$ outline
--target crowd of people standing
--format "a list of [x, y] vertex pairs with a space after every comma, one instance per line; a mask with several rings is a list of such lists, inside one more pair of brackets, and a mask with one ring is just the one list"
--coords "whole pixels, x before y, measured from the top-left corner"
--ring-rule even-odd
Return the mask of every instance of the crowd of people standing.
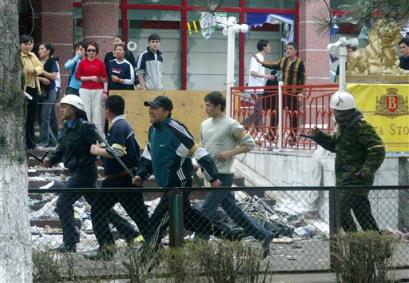
[[[95, 41], [82, 41], [75, 43], [73, 57], [66, 61], [63, 66], [69, 73], [68, 83], [65, 93], [81, 97], [89, 121], [93, 122], [100, 131], [104, 130], [105, 119], [103, 106], [108, 96], [108, 92], [112, 90], [131, 90], [136, 88], [143, 90], [163, 90], [163, 73], [162, 69], [163, 61], [160, 50], [160, 36], [154, 33], [148, 37], [148, 47], [136, 60], [132, 52], [128, 51], [122, 37], [118, 35], [113, 37], [113, 51], [106, 53], [103, 61], [98, 58], [99, 46]], [[60, 68], [58, 59], [55, 55], [55, 49], [53, 45], [45, 42], [40, 44], [38, 50], [34, 51], [34, 39], [28, 35], [21, 35], [20, 40], [20, 54], [24, 72], [22, 89], [28, 94], [26, 126], [26, 148], [30, 150], [35, 148], [40, 149], [45, 149], [56, 146], [58, 137], [57, 118], [55, 112], [55, 105], [59, 98], [61, 90]], [[40, 138], [36, 139], [34, 128], [37, 121], [40, 129]]]

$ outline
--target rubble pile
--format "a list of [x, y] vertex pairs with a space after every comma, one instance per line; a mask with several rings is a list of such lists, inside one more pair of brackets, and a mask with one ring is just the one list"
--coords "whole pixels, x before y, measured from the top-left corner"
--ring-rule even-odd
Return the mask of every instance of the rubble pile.
[[[267, 192], [264, 197], [252, 196], [244, 192], [235, 192], [236, 199], [243, 210], [257, 221], [276, 234], [281, 240], [275, 239], [275, 241], [290, 242], [297, 240], [316, 238], [325, 238], [328, 230], [328, 225], [321, 220], [314, 211], [303, 209], [293, 209], [299, 204], [292, 202], [286, 202], [278, 201], [269, 194]], [[30, 194], [29, 199], [31, 230], [34, 248], [39, 249], [56, 248], [62, 241], [62, 230], [57, 213], [55, 211], [55, 206], [58, 195], [53, 193], [43, 193], [39, 194]], [[61, 187], [68, 177], [66, 172], [61, 165], [55, 169], [49, 169], [36, 165], [29, 168], [29, 178], [30, 188], [38, 187], [45, 190], [51, 187]], [[93, 249], [97, 247], [97, 242], [93, 233], [90, 215], [90, 206], [82, 197], [74, 206], [75, 217], [77, 221], [76, 225], [81, 231], [81, 242], [78, 248], [81, 252]], [[157, 198], [150, 201], [144, 201], [151, 215], [161, 198]], [[220, 207], [217, 216], [219, 220], [234, 226], [234, 224], [227, 216]], [[131, 221], [120, 204], [117, 204], [114, 208], [121, 215], [125, 218]], [[191, 201], [196, 207], [200, 208], [201, 200]]]

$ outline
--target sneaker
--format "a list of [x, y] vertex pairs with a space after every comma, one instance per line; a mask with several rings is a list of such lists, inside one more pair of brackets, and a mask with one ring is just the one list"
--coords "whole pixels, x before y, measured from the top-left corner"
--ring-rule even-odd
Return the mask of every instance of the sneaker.
[[89, 255], [85, 255], [84, 257], [90, 260], [98, 261], [99, 260], [105, 261], [109, 261], [113, 259], [115, 252], [115, 247], [100, 247], [100, 248]]
[[233, 236], [233, 240], [236, 240], [237, 241], [242, 239], [246, 237], [247, 236], [243, 228], [235, 228], [231, 230], [232, 236]]
[[127, 244], [128, 247], [132, 247], [134, 245], [139, 243], [143, 243], [144, 241], [144, 237], [140, 234], [137, 236], [132, 238], [128, 238], [125, 240]]
[[69, 245], [63, 244], [59, 246], [59, 247], [55, 249], [56, 251], [61, 253], [76, 252], [76, 245]]

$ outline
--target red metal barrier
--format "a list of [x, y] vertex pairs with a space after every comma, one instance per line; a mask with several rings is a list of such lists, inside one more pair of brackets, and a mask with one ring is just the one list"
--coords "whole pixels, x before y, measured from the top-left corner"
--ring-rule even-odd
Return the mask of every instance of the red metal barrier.
[[[278, 86], [260, 87], [235, 87], [231, 88], [231, 116], [243, 124], [243, 125], [255, 139], [258, 146], [269, 148], [316, 149], [316, 144], [310, 140], [300, 136], [303, 133], [307, 134], [313, 127], [317, 127], [328, 133], [332, 131], [334, 127], [334, 123], [331, 118], [331, 111], [329, 107], [330, 98], [334, 92], [338, 90], [338, 84], [321, 85], [282, 86], [282, 117], [279, 119], [279, 91]], [[281, 119], [282, 127], [281, 136], [282, 141], [279, 144], [279, 121]]]

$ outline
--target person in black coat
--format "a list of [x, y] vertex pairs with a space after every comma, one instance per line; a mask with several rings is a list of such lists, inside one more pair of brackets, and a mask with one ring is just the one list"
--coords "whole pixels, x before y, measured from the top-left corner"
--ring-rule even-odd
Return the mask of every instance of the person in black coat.
[[[65, 122], [60, 135], [56, 151], [50, 158], [44, 161], [44, 166], [49, 167], [62, 161], [67, 169], [71, 172], [71, 176], [67, 182], [66, 188], [93, 188], [95, 187], [98, 174], [96, 164], [96, 156], [89, 152], [91, 145], [95, 144], [98, 139], [95, 125], [87, 120], [83, 103], [80, 97], [75, 95], [65, 95], [60, 102], [62, 118]], [[94, 201], [94, 196], [89, 194], [68, 192], [65, 192], [59, 195], [56, 206], [56, 212], [58, 213], [63, 229], [63, 244], [56, 250], [60, 252], [76, 252], [76, 245], [80, 240], [80, 236], [75, 226], [74, 213], [73, 204], [83, 196], [93, 207]], [[107, 214], [108, 220], [116, 227], [120, 234], [124, 236], [126, 240], [131, 240], [139, 235], [132, 226], [112, 209]]]

